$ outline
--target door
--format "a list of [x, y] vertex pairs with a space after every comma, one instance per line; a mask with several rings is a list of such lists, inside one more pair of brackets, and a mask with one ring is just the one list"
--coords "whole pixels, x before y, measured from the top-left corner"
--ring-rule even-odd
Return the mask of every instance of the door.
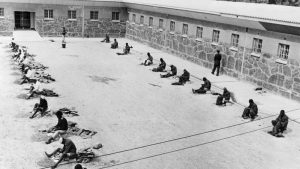
[[30, 29], [31, 24], [30, 17], [30, 12], [16, 11], [15, 12], [15, 29]]

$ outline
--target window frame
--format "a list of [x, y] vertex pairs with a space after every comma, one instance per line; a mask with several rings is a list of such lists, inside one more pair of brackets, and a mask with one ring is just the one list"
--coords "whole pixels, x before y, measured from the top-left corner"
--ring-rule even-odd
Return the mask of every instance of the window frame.
[[[182, 28], [182, 34], [183, 36], [187, 36], [188, 34], [188, 24], [187, 23], [183, 23]], [[186, 28], [186, 29], [185, 30], [185, 28]]]
[[[97, 11], [91, 10], [90, 13], [90, 20], [93, 21], [98, 21], [99, 19], [99, 11]], [[96, 18], [93, 17], [96, 16]]]
[[230, 43], [232, 47], [237, 48], [239, 47], [239, 41], [240, 35], [236, 33], [232, 33], [231, 36], [231, 43]]
[[170, 21], [170, 32], [175, 33], [176, 28], [176, 24], [175, 21], [171, 20], [173, 21]]
[[113, 11], [112, 14], [112, 21], [120, 21], [120, 12], [118, 11]]
[[282, 43], [279, 43], [278, 45], [278, 49], [277, 54], [278, 58], [282, 60], [288, 60], [289, 51], [290, 49], [290, 45]]
[[140, 17], [140, 25], [144, 25], [144, 16], [142, 14]]
[[262, 52], [262, 46], [263, 40], [259, 38], [254, 37], [253, 39], [252, 46], [252, 52], [259, 54], [263, 53]]
[[164, 24], [164, 20], [160, 18], [159, 21], [159, 23], [158, 28], [162, 30], [164, 29], [164, 25], [162, 24]]
[[[44, 19], [47, 20], [53, 20], [54, 18], [54, 10], [52, 9], [44, 9]], [[51, 11], [52, 13], [52, 18], [51, 15]]]
[[153, 19], [154, 21], [153, 17], [149, 17], [149, 24], [148, 22], [149, 27], [153, 27]]
[[[204, 28], [201, 26], [197, 26], [196, 29], [196, 39], [202, 39], [203, 37], [203, 32]], [[199, 32], [198, 30], [202, 30], [200, 32], [201, 32], [201, 36], [199, 36]], [[200, 29], [198, 29], [198, 28], [199, 28]]]
[[[68, 10], [68, 20], [77, 20], [77, 11], [75, 10]], [[73, 17], [74, 15], [75, 13], [75, 18]], [[71, 16], [71, 17], [70, 18], [70, 16]]]
[[[213, 29], [212, 36], [212, 43], [217, 43], [218, 44], [219, 43], [220, 35], [220, 30]], [[217, 33], [217, 42], [215, 36], [216, 34], [214, 33]]]

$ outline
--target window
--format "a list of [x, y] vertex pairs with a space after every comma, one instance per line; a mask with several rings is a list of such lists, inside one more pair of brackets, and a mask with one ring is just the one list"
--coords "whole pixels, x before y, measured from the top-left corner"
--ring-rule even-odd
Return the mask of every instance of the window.
[[132, 16], [132, 20], [135, 24], [136, 20], [136, 15], [134, 13]]
[[[49, 19], [53, 19], [53, 10], [46, 9], [48, 10], [44, 10], [44, 18]], [[0, 11], [0, 13], [1, 13], [1, 12]]]
[[238, 47], [239, 41], [239, 35], [237, 34], [232, 34], [231, 37], [231, 45], [234, 47]]
[[188, 33], [188, 24], [183, 24], [182, 34], [185, 35], [189, 34]]
[[0, 17], [4, 17], [4, 8], [0, 8]]
[[76, 11], [74, 10], [69, 10], [68, 13], [68, 19], [76, 19]]
[[287, 60], [288, 59], [289, 49], [289, 45], [284, 44], [280, 43], [279, 42], [278, 51], [278, 57], [282, 59]]
[[[119, 21], [121, 19], [119, 17], [120, 12], [112, 12], [112, 20], [114, 20], [114, 21]], [[135, 16], [135, 14], [133, 14]], [[134, 20], [136, 20], [134, 19]], [[135, 21], [134, 22], [135, 22]]]
[[163, 29], [163, 19], [159, 19], [159, 28], [162, 29]]
[[203, 34], [203, 27], [197, 27], [196, 33], [196, 37], [197, 39], [201, 39]]
[[175, 32], [175, 22], [174, 21], [170, 21], [170, 32]]
[[262, 45], [262, 39], [254, 38], [253, 41], [252, 48], [253, 52], [257, 53], [261, 53]]
[[90, 19], [93, 20], [98, 20], [98, 13], [100, 12], [96, 11], [90, 11]]
[[140, 24], [144, 24], [144, 16], [140, 16]]
[[152, 28], [153, 24], [153, 17], [149, 17], [149, 26], [151, 26]]
[[219, 41], [219, 37], [220, 31], [216, 30], [213, 30], [212, 41], [213, 42], [218, 43]]

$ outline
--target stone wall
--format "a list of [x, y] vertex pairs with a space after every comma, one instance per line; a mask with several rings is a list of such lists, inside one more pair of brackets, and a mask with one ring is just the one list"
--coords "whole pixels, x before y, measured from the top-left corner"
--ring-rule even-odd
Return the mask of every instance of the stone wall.
[[0, 18], [0, 36], [12, 36], [12, 33], [14, 29], [14, 27], [12, 23], [13, 23], [13, 19], [6, 17], [8, 18]]
[[[229, 44], [221, 43], [218, 46], [212, 45], [210, 39], [203, 39], [203, 41], [196, 41], [194, 37], [184, 37], [179, 33], [171, 34], [165, 30], [164, 31], [136, 24], [127, 23], [126, 32], [126, 37], [139, 42], [148, 44], [150, 46], [162, 50], [198, 64], [211, 70], [213, 66], [213, 61], [216, 50], [220, 49], [222, 56], [222, 64], [221, 73], [237, 78], [245, 80], [267, 89], [268, 90], [281, 95], [285, 97], [300, 101], [300, 67], [298, 61], [293, 59], [289, 59], [286, 65], [276, 63], [275, 60], [276, 57], [266, 53], [263, 53], [259, 59], [251, 55], [251, 49], [245, 49], [244, 62], [243, 60], [244, 48], [240, 46], [237, 52], [232, 51]], [[243, 66], [243, 71], [241, 70]]]

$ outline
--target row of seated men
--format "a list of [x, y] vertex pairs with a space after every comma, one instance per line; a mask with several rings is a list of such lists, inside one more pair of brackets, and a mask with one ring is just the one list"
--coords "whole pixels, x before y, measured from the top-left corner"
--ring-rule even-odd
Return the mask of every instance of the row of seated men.
[[[285, 114], [284, 110], [281, 110], [280, 114], [277, 119], [272, 121], [273, 126], [274, 126], [272, 131], [271, 134], [275, 136], [282, 134], [282, 132], [286, 130], [288, 122], [288, 118]], [[231, 92], [229, 92], [227, 88], [223, 88], [223, 92], [222, 94], [216, 93], [212, 93], [219, 95], [216, 101], [216, 105], [222, 105], [226, 106], [227, 103], [232, 103], [237, 101], [235, 99]], [[242, 118], [246, 119], [251, 118], [249, 119], [253, 120], [257, 117], [258, 113], [258, 108], [256, 104], [254, 103], [253, 99], [249, 99], [249, 106], [245, 108], [242, 114]], [[192, 93], [197, 94], [204, 94], [211, 90], [211, 82], [205, 77], [202, 78], [203, 82], [204, 82], [199, 89], [192, 89]], [[188, 81], [190, 77], [190, 73], [185, 69], [184, 68], [183, 73], [179, 78], [179, 81], [171, 84], [173, 85], [183, 85]], [[165, 72], [166, 66], [167, 65], [165, 61], [161, 58], [160, 57], [160, 62], [158, 66], [158, 67], [152, 69], [153, 72]], [[161, 78], [166, 78], [174, 76], [174, 77], [177, 76], [177, 70], [176, 66], [172, 65], [170, 65], [171, 71], [163, 75], [160, 75]], [[147, 55], [147, 59], [142, 63], [144, 66], [148, 66], [153, 64], [153, 57], [148, 51]], [[232, 99], [232, 101], [229, 100]]]
[[[47, 132], [49, 133], [53, 133], [50, 137], [50, 138], [44, 143], [49, 144], [57, 139], [59, 139], [60, 144], [63, 144], [63, 148], [59, 148], [55, 150], [55, 151], [49, 154], [45, 152], [46, 156], [50, 157], [54, 155], [59, 152], [62, 154], [57, 162], [50, 168], [56, 168], [61, 161], [66, 158], [70, 159], [77, 158], [76, 149], [76, 147], [74, 143], [69, 139], [61, 137], [63, 135], [67, 133], [68, 128], [68, 124], [67, 120], [63, 117], [63, 112], [59, 111], [55, 113], [58, 121], [56, 125], [52, 127], [49, 128]], [[24, 79], [28, 78], [29, 81], [30, 75], [30, 71], [32, 71], [30, 67], [26, 66], [26, 62], [24, 63], [25, 58], [26, 60], [26, 55], [24, 50], [19, 48], [21, 47], [18, 45], [13, 41], [10, 45], [14, 53], [13, 58], [15, 61], [19, 61], [17, 62], [22, 65], [21, 67], [21, 71], [25, 74], [25, 78]], [[40, 95], [39, 103], [36, 103], [34, 106], [31, 118], [33, 118], [39, 113], [42, 115], [46, 113], [47, 110], [48, 112], [48, 103], [45, 97], [46, 96]], [[40, 82], [37, 80], [34, 86], [32, 85], [30, 88], [30, 95], [27, 97], [32, 97], [33, 94], [39, 90]], [[75, 169], [82, 169], [82, 166], [79, 164], [75, 166]], [[24, 53], [23, 55], [21, 54]]]
[[[130, 49], [134, 47], [130, 46], [128, 45], [130, 44], [126, 43], [124, 49], [123, 48], [123, 53], [118, 52], [117, 54], [120, 55], [126, 55], [130, 53]], [[115, 41], [111, 44], [111, 48], [114, 49], [118, 48], [118, 43], [116, 39], [113, 40]], [[110, 43], [110, 39], [109, 34], [106, 34], [105, 37], [101, 42], [103, 42]]]

